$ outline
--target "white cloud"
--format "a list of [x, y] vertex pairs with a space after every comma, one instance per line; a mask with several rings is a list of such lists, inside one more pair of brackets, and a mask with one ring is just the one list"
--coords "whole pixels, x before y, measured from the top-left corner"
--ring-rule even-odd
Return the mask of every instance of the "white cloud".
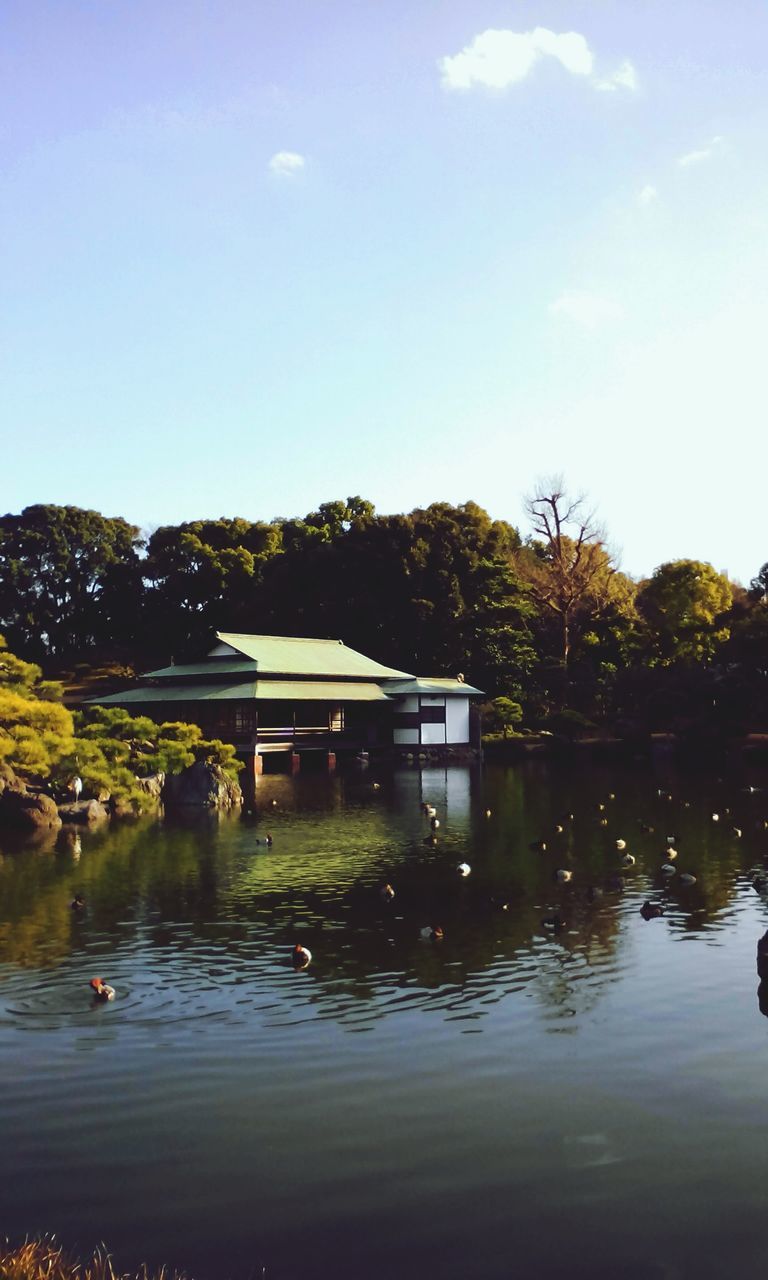
[[269, 169], [274, 174], [287, 177], [293, 176], [305, 166], [305, 158], [300, 154], [288, 151], [280, 151], [272, 156], [269, 162]]
[[628, 60], [624, 60], [614, 73], [603, 80], [595, 80], [595, 86], [598, 90], [612, 92], [620, 88], [624, 88], [634, 92], [638, 86], [637, 75], [634, 65]]
[[582, 328], [592, 331], [602, 324], [612, 320], [619, 320], [623, 315], [623, 308], [614, 301], [585, 291], [565, 292], [549, 305], [550, 314], [565, 316]]
[[700, 163], [710, 158], [722, 142], [722, 136], [716, 135], [705, 147], [698, 149], [679, 157], [677, 163], [682, 167], [689, 167]]
[[658, 197], [658, 193], [657, 188], [650, 184], [646, 184], [639, 193], [638, 198], [640, 204], [647, 206], [654, 202]]
[[553, 57], [571, 74], [588, 76], [592, 73], [593, 56], [585, 38], [574, 31], [560, 34], [539, 27], [530, 32], [520, 33], [509, 30], [490, 29], [480, 34], [457, 55], [444, 57], [439, 61], [443, 87], [448, 90], [470, 89], [477, 85], [501, 90], [525, 79], [538, 61], [545, 56]]

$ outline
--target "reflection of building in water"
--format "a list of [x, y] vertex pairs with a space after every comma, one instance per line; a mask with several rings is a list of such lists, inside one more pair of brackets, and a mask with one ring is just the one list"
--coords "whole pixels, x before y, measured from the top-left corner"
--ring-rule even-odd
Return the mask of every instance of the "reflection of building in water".
[[477, 765], [451, 765], [442, 767], [436, 766], [419, 769], [414, 768], [397, 770], [393, 777], [393, 790], [398, 803], [406, 807], [427, 803], [435, 807], [441, 820], [445, 817], [464, 826], [469, 819], [474, 780], [478, 777]]

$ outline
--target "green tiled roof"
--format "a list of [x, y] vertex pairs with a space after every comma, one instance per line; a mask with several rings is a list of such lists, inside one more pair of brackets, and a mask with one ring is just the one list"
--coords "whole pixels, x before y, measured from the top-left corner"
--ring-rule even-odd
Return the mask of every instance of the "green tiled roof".
[[240, 674], [257, 673], [258, 665], [251, 659], [236, 658], [210, 658], [204, 662], [191, 664], [176, 664], [155, 670], [143, 673], [143, 678], [163, 679], [186, 678], [207, 675], [219, 675], [224, 676]]
[[387, 667], [344, 645], [341, 641], [331, 640], [268, 636], [218, 632], [218, 640], [256, 663], [260, 674], [343, 677], [363, 679], [408, 679], [410, 674]]
[[379, 685], [373, 682], [351, 682], [276, 680], [229, 682], [213, 682], [202, 685], [184, 683], [133, 687], [121, 693], [88, 699], [87, 702], [99, 705], [113, 705], [124, 706], [137, 704], [203, 702], [236, 700], [323, 701], [334, 703], [351, 702], [387, 702], [388, 698]]
[[393, 696], [398, 695], [410, 695], [421, 694], [425, 696], [455, 695], [460, 696], [485, 696], [482, 691], [464, 682], [454, 678], [426, 678], [419, 677], [408, 680], [395, 681], [387, 685], [387, 693]]
[[378, 684], [371, 682], [352, 682], [268, 680], [259, 679], [256, 683], [255, 697], [262, 700], [330, 701], [336, 703], [353, 701], [372, 702], [388, 702], [387, 695]]
[[256, 681], [248, 681], [237, 683], [229, 681], [203, 684], [182, 683], [151, 686], [135, 686], [127, 689], [121, 693], [87, 699], [86, 702], [98, 705], [112, 705], [125, 706], [133, 704], [183, 702], [201, 702], [240, 699], [250, 699], [255, 697]]

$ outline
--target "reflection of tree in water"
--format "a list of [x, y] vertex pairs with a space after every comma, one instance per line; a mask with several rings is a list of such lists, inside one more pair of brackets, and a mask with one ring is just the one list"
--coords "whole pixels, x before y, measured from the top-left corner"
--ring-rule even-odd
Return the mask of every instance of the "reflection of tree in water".
[[[711, 825], [708, 793], [689, 807], [657, 798], [645, 774], [622, 780], [626, 788], [603, 826], [596, 801], [614, 786], [600, 770], [567, 775], [539, 768], [500, 772], [447, 814], [436, 848], [422, 842], [429, 832], [414, 800], [423, 784], [416, 777], [403, 804], [385, 778], [374, 796], [365, 777], [306, 779], [298, 788], [290, 778], [266, 779], [253, 814], [163, 824], [150, 820], [84, 835], [79, 862], [68, 851], [9, 853], [0, 863], [0, 960], [28, 968], [54, 966], [99, 938], [159, 956], [187, 953], [190, 981], [212, 963], [232, 963], [241, 983], [250, 983], [258, 966], [273, 982], [282, 957], [299, 937], [316, 956], [300, 990], [302, 999], [332, 1018], [379, 1018], [410, 1005], [474, 1017], [523, 989], [564, 1021], [591, 1008], [618, 975], [621, 949], [630, 937], [645, 896], [665, 902], [667, 919], [652, 926], [682, 933], [731, 924], [743, 874], [757, 856], [753, 822], [740, 840]], [[698, 883], [686, 890], [657, 878], [667, 828], [679, 835], [679, 866], [694, 869]], [[615, 841], [621, 833], [639, 858], [623, 896], [606, 888], [618, 869]], [[574, 869], [572, 884], [556, 886], [551, 876], [558, 865]], [[422, 927], [440, 924], [445, 932], [442, 942], [421, 941]], [[567, 922], [554, 936], [541, 921], [556, 912]], [[556, 837], [550, 833], [564, 810], [575, 814]], [[69, 906], [76, 892], [87, 900], [82, 919]], [[379, 888], [389, 880], [396, 888], [393, 902], [384, 902]], [[255, 842], [273, 828], [276, 842], [268, 851]], [[466, 857], [473, 874], [461, 881], [455, 865]], [[546, 835], [547, 850], [536, 852], [529, 847]], [[589, 884], [604, 892], [589, 901]], [[640, 816], [656, 831], [640, 831]], [[484, 818], [488, 801], [494, 818]]]

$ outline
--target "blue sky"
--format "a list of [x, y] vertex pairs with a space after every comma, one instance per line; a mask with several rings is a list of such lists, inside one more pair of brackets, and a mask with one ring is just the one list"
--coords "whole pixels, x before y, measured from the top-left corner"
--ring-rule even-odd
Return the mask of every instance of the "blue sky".
[[628, 572], [643, 576], [665, 559], [697, 556], [747, 581], [768, 557], [763, 510], [768, 312], [768, 176], [766, 172], [768, 8], [761, 2], [466, 0], [37, 0], [0, 3], [0, 246], [1, 506], [11, 512], [35, 501], [68, 502], [126, 516], [143, 527], [220, 514], [259, 518], [301, 514], [325, 500], [360, 492], [384, 512], [471, 498], [525, 529], [520, 500], [539, 475], [558, 472], [596, 504]]

